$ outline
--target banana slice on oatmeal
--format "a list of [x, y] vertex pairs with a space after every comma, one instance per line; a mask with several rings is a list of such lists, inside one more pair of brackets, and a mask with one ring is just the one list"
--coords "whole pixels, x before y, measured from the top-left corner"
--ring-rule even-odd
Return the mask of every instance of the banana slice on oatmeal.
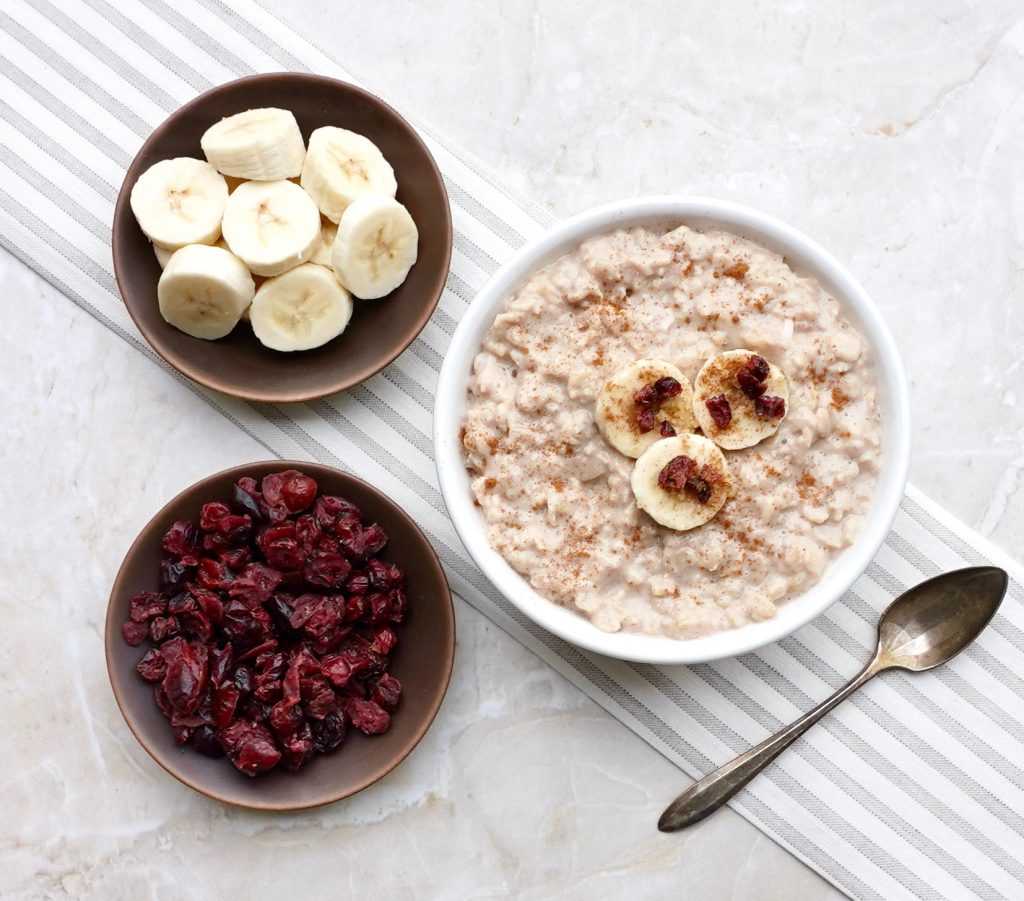
[[616, 372], [599, 393], [595, 407], [594, 420], [601, 434], [617, 451], [635, 459], [659, 439], [693, 431], [697, 424], [693, 414], [692, 390], [688, 381], [679, 369], [666, 361], [655, 359], [642, 359], [633, 362]]
[[718, 513], [728, 496], [730, 488], [728, 465], [720, 449], [708, 439], [697, 435], [688, 434], [657, 440], [637, 459], [631, 478], [631, 485], [638, 507], [663, 526], [680, 531], [690, 530], [708, 522]]
[[709, 359], [696, 376], [693, 397], [693, 412], [704, 434], [721, 448], [735, 450], [752, 446], [776, 433], [788, 410], [789, 398], [788, 382], [782, 371], [761, 356], [749, 350], [739, 349], [725, 352]]

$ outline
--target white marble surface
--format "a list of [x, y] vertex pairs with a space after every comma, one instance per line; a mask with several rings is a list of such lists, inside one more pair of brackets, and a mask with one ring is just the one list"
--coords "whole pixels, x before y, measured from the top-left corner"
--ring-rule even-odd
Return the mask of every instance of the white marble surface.
[[[486, 620], [460, 605], [458, 657], [451, 689], [434, 728], [406, 764], [361, 795], [323, 810], [294, 816], [266, 816], [226, 808], [183, 789], [148, 759], [123, 724], [109, 690], [102, 656], [102, 623], [110, 581], [134, 534], [170, 495], [208, 472], [268, 455], [256, 443], [10, 257], [0, 253], [1, 436], [0, 616], [0, 802], [0, 898], [181, 899], [290, 896], [411, 898], [696, 897], [711, 899], [819, 899], [836, 895], [820, 878], [729, 810], [677, 836], [661, 836], [653, 825], [664, 803], [686, 782], [680, 772]], [[1019, 558], [1024, 530], [1024, 309], [1020, 296], [1024, 251], [1024, 197], [1019, 149], [1024, 138], [1024, 11], [1017, 0], [878, 3], [750, 2], [457, 2], [272, 0], [276, 7], [402, 109], [426, 121], [561, 216], [617, 196], [668, 191], [708, 193], [757, 205], [808, 231], [849, 264], [881, 305], [903, 349], [912, 384], [916, 449], [912, 478], [935, 498]]]

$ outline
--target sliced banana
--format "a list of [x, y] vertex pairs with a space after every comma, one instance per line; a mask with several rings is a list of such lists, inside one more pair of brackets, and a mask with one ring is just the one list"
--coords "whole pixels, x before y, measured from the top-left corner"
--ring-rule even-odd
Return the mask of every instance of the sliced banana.
[[200, 144], [207, 159], [221, 174], [237, 178], [270, 181], [295, 177], [301, 173], [305, 155], [305, 145], [293, 112], [276, 108], [260, 108], [245, 111], [222, 119], [210, 127], [201, 137]]
[[319, 265], [307, 263], [265, 282], [256, 293], [249, 311], [249, 316], [254, 333], [265, 346], [278, 351], [306, 350], [321, 346], [341, 334], [351, 318], [353, 307], [351, 297], [331, 271]]
[[418, 230], [411, 216], [405, 207], [391, 197], [364, 197], [353, 202], [346, 210], [339, 225], [332, 252], [331, 262], [335, 273], [342, 284], [358, 298], [373, 299], [385, 296], [402, 284], [416, 261], [418, 252]]
[[[704, 434], [722, 448], [732, 450], [750, 447], [776, 433], [788, 409], [789, 403], [788, 381], [780, 369], [768, 362], [768, 375], [763, 381], [764, 389], [762, 398], [756, 399], [745, 393], [738, 380], [739, 372], [751, 365], [751, 359], [760, 356], [749, 350], [738, 349], [722, 353], [707, 361], [698, 374], [694, 385], [693, 411]], [[709, 400], [720, 405], [722, 396], [731, 414], [731, 420], [723, 428], [716, 423], [708, 406]], [[782, 415], [765, 415], [762, 411], [772, 398], [782, 399]]]
[[[619, 452], [633, 458], [639, 457], [650, 445], [664, 436], [661, 432], [661, 423], [667, 421], [677, 434], [692, 432], [696, 427], [692, 409], [692, 390], [688, 381], [679, 369], [666, 361], [655, 359], [641, 359], [629, 364], [615, 373], [600, 391], [595, 407], [594, 420], [603, 437]], [[637, 395], [663, 378], [672, 378], [681, 386], [678, 394], [645, 406], [637, 402]], [[653, 414], [654, 427], [642, 432], [640, 417], [648, 407]]]
[[208, 162], [188, 157], [180, 157], [161, 161], [148, 168], [137, 180], [130, 193], [130, 206], [142, 230], [154, 244], [172, 250], [191, 244], [212, 244], [221, 234], [221, 221], [229, 194], [225, 179]]
[[333, 245], [338, 231], [338, 225], [323, 217], [321, 223], [321, 236], [319, 246], [310, 261], [332, 269], [332, 263], [331, 258], [333, 249]]
[[722, 507], [729, 494], [730, 486], [728, 466], [722, 453], [714, 443], [699, 435], [682, 434], [675, 437], [663, 438], [650, 445], [637, 460], [631, 478], [631, 485], [637, 505], [661, 525], [679, 531], [692, 529], [711, 520]]
[[[153, 247], [154, 253], [161, 269], [164, 269], [175, 251], [171, 251], [154, 244]], [[209, 246], [220, 247], [224, 249], [229, 249], [227, 244], [221, 236], [215, 243]]]
[[195, 243], [180, 249], [172, 255], [159, 279], [157, 291], [160, 312], [168, 323], [193, 337], [214, 340], [225, 336], [232, 330], [253, 298], [255, 286], [249, 271], [239, 258], [225, 249]]
[[318, 248], [320, 239], [320, 216], [315, 203], [301, 187], [287, 180], [271, 181], [250, 181], [241, 185], [232, 192], [226, 203], [223, 220], [223, 234], [230, 248], [255, 274], [274, 277], [309, 260]]
[[366, 137], [338, 127], [326, 126], [312, 131], [301, 175], [301, 185], [313, 198], [323, 215], [338, 224], [344, 212], [353, 201], [366, 196], [379, 196], [394, 197], [398, 189], [393, 170], [378, 148]]
[[175, 251], [167, 249], [153, 243], [153, 249], [158, 263], [161, 269], [164, 269]]

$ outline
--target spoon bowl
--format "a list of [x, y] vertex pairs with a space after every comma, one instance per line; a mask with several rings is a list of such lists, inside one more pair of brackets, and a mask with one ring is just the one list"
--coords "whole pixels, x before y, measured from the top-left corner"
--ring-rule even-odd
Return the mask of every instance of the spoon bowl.
[[882, 615], [879, 625], [878, 671], [890, 668], [921, 672], [943, 664], [970, 645], [992, 619], [1008, 586], [1008, 575], [1004, 570], [994, 567], [975, 567], [937, 576], [910, 589], [894, 601]]
[[664, 832], [676, 831], [699, 821], [723, 805], [794, 741], [830, 710], [880, 672], [891, 669], [919, 672], [933, 668], [953, 658], [973, 642], [994, 616], [1006, 592], [1009, 580], [1006, 572], [996, 567], [973, 567], [946, 573], [923, 582], [903, 593], [883, 613], [879, 622], [877, 650], [871, 660], [853, 679], [814, 709], [778, 733], [699, 780], [675, 799], [662, 814], [657, 827]]

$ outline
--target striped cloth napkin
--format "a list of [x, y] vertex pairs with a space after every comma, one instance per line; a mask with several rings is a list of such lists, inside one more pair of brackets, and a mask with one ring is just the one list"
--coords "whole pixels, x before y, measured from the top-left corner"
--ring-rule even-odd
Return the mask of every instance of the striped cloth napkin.
[[[1024, 898], [1024, 598], [1024, 570], [911, 488], [885, 546], [865, 575], [830, 611], [791, 637], [758, 653], [716, 664], [678, 668], [627, 664], [583, 653], [535, 627], [497, 594], [470, 563], [447, 518], [435, 479], [429, 432], [437, 371], [456, 322], [487, 277], [510, 252], [550, 224], [550, 217], [420, 124], [445, 177], [454, 214], [455, 244], [451, 275], [439, 309], [416, 343], [389, 369], [346, 394], [298, 406], [250, 405], [189, 387], [278, 455], [318, 460], [350, 470], [387, 490], [427, 531], [444, 560], [456, 593], [531, 649], [691, 776], [703, 774], [790, 721], [838, 687], [869, 658], [878, 614], [897, 592], [925, 577], [963, 565], [992, 562], [1009, 570], [1014, 581], [1000, 615], [977, 644], [949, 665], [918, 677], [894, 673], [874, 681], [810, 732], [732, 803], [737, 810], [844, 891], [857, 898]], [[309, 70], [354, 81], [330, 57], [250, 0], [193, 3], [187, 19], [167, 0], [4, 0], [0, 19], [0, 243], [160, 366], [123, 309], [110, 269], [109, 224], [124, 170], [146, 136], [167, 114], [196, 93], [236, 77], [262, 71]]]

